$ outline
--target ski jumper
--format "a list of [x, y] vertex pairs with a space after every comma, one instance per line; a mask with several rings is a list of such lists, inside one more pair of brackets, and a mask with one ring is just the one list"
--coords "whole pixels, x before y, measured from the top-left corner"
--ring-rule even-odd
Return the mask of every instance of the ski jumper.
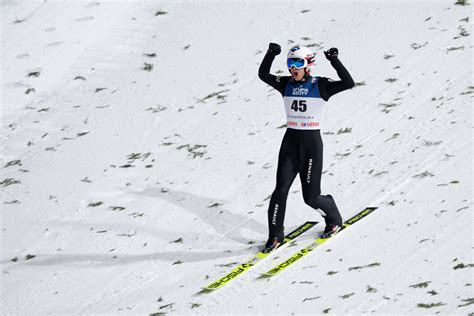
[[283, 138], [279, 154], [275, 189], [271, 197], [268, 213], [269, 237], [277, 236], [281, 239], [284, 235], [284, 221], [288, 192], [297, 174], [299, 173], [305, 203], [315, 209], [320, 210], [327, 224], [333, 224], [342, 225], [342, 218], [334, 200], [331, 195], [322, 195], [320, 186], [323, 163], [323, 145], [320, 132], [320, 126], [325, 104], [332, 95], [353, 87], [354, 82], [349, 73], [337, 57], [331, 62], [341, 81], [332, 81], [325, 77], [312, 77], [307, 75], [300, 81], [296, 81], [290, 76], [277, 76], [270, 74], [270, 69], [275, 56], [268, 51], [259, 67], [259, 78], [280, 92], [283, 98], [287, 119], [287, 129]]

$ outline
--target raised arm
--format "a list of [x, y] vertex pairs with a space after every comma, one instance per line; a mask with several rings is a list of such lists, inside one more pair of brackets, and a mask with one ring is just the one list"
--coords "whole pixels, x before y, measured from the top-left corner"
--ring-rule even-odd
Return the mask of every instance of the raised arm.
[[286, 84], [285, 80], [281, 80], [284, 78], [270, 74], [270, 70], [274, 59], [281, 51], [280, 45], [273, 43], [269, 43], [269, 47], [259, 68], [258, 77], [263, 81], [277, 90], [283, 95], [285, 90]]
[[336, 71], [338, 75], [341, 80], [337, 81], [330, 81], [328, 80], [324, 81], [322, 92], [323, 92], [322, 97], [327, 100], [331, 96], [340, 92], [351, 88], [355, 85], [354, 81], [348, 71], [341, 62], [338, 58], [338, 52], [337, 48], [332, 48], [324, 52], [327, 58]]

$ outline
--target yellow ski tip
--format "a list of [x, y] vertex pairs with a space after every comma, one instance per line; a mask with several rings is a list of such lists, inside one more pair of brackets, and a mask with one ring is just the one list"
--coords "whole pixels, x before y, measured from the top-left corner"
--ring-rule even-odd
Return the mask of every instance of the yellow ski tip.
[[217, 288], [202, 287], [201, 288], [202, 290], [206, 292], [211, 292], [217, 290]]

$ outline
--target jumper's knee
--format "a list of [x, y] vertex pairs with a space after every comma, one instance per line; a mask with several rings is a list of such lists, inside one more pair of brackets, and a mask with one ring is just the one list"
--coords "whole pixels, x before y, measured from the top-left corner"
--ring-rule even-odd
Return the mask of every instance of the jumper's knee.
[[282, 197], [286, 197], [288, 195], [290, 188], [291, 187], [285, 186], [276, 186], [276, 188], [274, 190], [272, 195], [275, 196]]
[[311, 196], [305, 195], [304, 198], [304, 202], [309, 206], [313, 208], [318, 211], [321, 215], [326, 216], [326, 214], [323, 210], [324, 207], [322, 202], [321, 195], [309, 195]]
[[310, 206], [314, 208], [319, 208], [323, 202], [323, 196], [318, 193], [320, 192], [312, 192], [311, 194], [303, 192], [303, 198], [305, 203]]

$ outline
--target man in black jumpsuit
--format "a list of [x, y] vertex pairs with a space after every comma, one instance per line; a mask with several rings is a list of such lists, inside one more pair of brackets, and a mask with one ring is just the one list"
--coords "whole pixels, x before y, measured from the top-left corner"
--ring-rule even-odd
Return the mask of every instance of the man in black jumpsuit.
[[[275, 249], [282, 243], [284, 236], [284, 219], [288, 192], [297, 174], [299, 173], [302, 187], [304, 200], [306, 204], [321, 211], [326, 223], [326, 228], [322, 237], [326, 238], [338, 232], [342, 226], [342, 218], [333, 198], [331, 195], [322, 195], [320, 186], [323, 162], [323, 145], [319, 128], [319, 123], [323, 109], [317, 111], [316, 107], [324, 107], [324, 103], [333, 95], [354, 86], [354, 82], [349, 73], [338, 58], [338, 51], [335, 47], [324, 52], [327, 58], [338, 74], [340, 81], [333, 81], [325, 77], [310, 77], [307, 66], [314, 64], [314, 54], [310, 52], [301, 61], [292, 54], [304, 51], [308, 52], [308, 48], [296, 46], [291, 49], [288, 55], [288, 67], [293, 76], [277, 76], [270, 74], [270, 69], [275, 56], [281, 52], [280, 45], [271, 43], [259, 69], [259, 78], [280, 92], [284, 100], [288, 119], [287, 128], [279, 151], [276, 187], [271, 197], [268, 213], [269, 237], [264, 251], [269, 252]], [[304, 74], [297, 76], [298, 68], [304, 69]], [[299, 97], [306, 94], [308, 102]], [[314, 109], [315, 116], [308, 115]]]

